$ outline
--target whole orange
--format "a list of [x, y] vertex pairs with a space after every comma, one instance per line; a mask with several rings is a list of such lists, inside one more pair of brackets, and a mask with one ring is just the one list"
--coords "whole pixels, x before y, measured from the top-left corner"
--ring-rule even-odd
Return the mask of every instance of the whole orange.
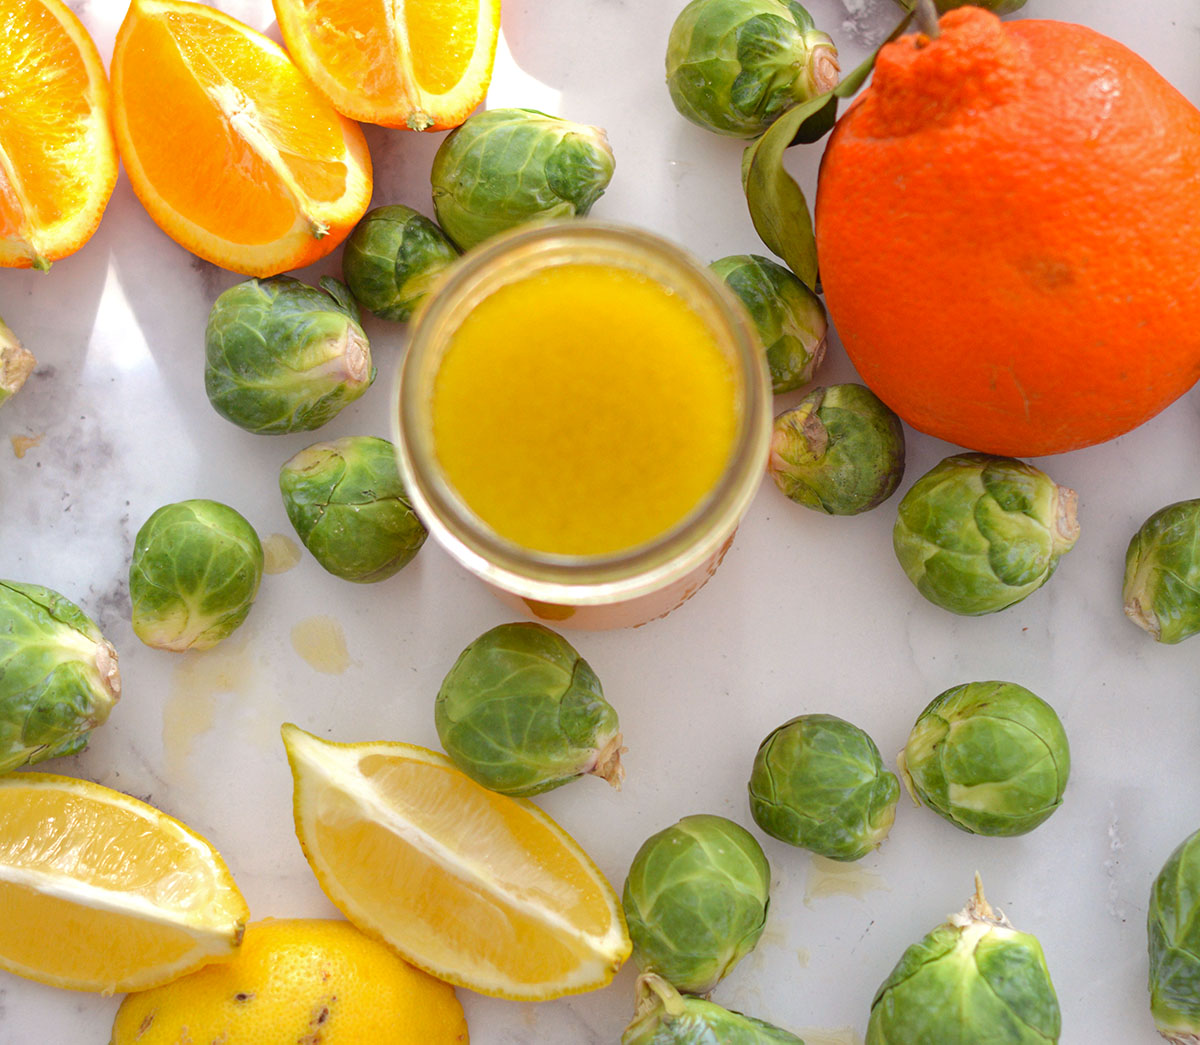
[[831, 318], [863, 380], [912, 427], [971, 449], [1019, 457], [1062, 452], [1111, 439], [1147, 420], [1189, 389], [1200, 375], [1200, 112], [1143, 60], [1121, 44], [1082, 26], [1046, 20], [1002, 21], [979, 8], [966, 7], [945, 14], [939, 36], [908, 35], [881, 49], [871, 84], [837, 124], [822, 159], [816, 205], [816, 234], [821, 276]]

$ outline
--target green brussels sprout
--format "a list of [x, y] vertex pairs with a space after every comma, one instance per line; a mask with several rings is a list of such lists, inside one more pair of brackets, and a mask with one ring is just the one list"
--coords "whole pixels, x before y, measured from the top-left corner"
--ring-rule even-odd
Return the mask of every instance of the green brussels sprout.
[[211, 310], [206, 331], [205, 389], [211, 403], [220, 415], [252, 433], [277, 434], [316, 429], [333, 418], [344, 406], [360, 397], [375, 378], [368, 341], [358, 321], [357, 306], [343, 284], [325, 277], [319, 291], [285, 275], [262, 280], [252, 279], [229, 288], [218, 297]]
[[897, 761], [913, 800], [923, 803], [962, 830], [983, 835], [1009, 836], [1027, 833], [1047, 819], [1061, 804], [1070, 769], [1069, 741], [1054, 708], [1025, 688], [1012, 682], [989, 681], [961, 684], [940, 694], [921, 712]]
[[1005, 1045], [1056, 1045], [1061, 1031], [1061, 1013], [1040, 943], [1033, 935], [1016, 930], [1006, 917], [987, 903], [977, 875], [976, 892], [965, 908], [908, 949], [874, 996], [864, 1045], [964, 1045], [970, 1043]]
[[748, 786], [752, 816], [758, 826], [770, 836], [835, 860], [854, 861], [874, 850], [884, 841], [893, 823], [901, 786], [896, 776], [885, 769], [877, 746], [863, 730], [838, 717], [822, 713], [797, 716], [770, 732], [756, 753]]
[[825, 353], [828, 327], [826, 312], [820, 300], [790, 270], [764, 257], [750, 254], [728, 256], [712, 263], [711, 269], [739, 298], [747, 308], [765, 350], [774, 393], [781, 393], [798, 388], [810, 382]]
[[901, 500], [893, 533], [895, 554], [908, 577], [926, 599], [956, 614], [978, 615], [999, 611], [1023, 599], [1050, 579], [1062, 555], [1072, 548], [1079, 534], [1075, 491], [1055, 484], [1044, 472], [1021, 461], [979, 453], [963, 453], [946, 458], [915, 483]]
[[256, 597], [265, 563], [261, 542], [250, 523], [232, 508], [213, 500], [195, 499], [164, 505], [151, 514], [136, 535], [129, 576], [133, 631], [147, 645], [176, 652], [209, 649], [231, 634], [246, 618]]
[[32, 353], [27, 350], [9, 327], [0, 318], [0, 406], [22, 387], [36, 365], [36, 360]]
[[777, 487], [792, 500], [808, 508], [836, 515], [854, 515], [873, 509], [891, 496], [901, 481], [905, 463], [905, 438], [901, 420], [864, 385], [843, 384], [814, 389], [795, 407], [778, 415], [774, 421], [768, 470]]
[[1193, 1045], [1200, 1040], [1200, 830], [1184, 840], [1169, 857], [1152, 885], [1148, 915], [1149, 984], [1151, 1014], [1160, 1035], [1177, 1045]]
[[431, 174], [434, 209], [443, 231], [463, 251], [505, 230], [533, 221], [585, 216], [608, 185], [614, 169], [614, 156], [603, 130], [527, 109], [492, 109], [474, 114], [444, 139], [434, 158]]
[[633, 958], [641, 971], [659, 974], [682, 992], [706, 995], [756, 944], [764, 929], [769, 902], [770, 866], [755, 837], [739, 825], [718, 815], [701, 814], [688, 817], [648, 838], [636, 853], [624, 886], [622, 902], [633, 947]]
[[84, 750], [91, 729], [104, 723], [120, 696], [121, 686], [116, 651], [82, 609], [60, 594], [42, 586], [0, 580], [0, 715], [0, 773]]
[[[951, 10], [968, 5], [981, 7], [998, 15], [1003, 15], [1015, 12], [1023, 7], [1027, 0], [933, 0], [937, 13], [943, 14]], [[904, 10], [911, 11], [916, 7], [918, 0], [895, 0]]]
[[302, 542], [325, 570], [341, 578], [360, 583], [371, 583], [391, 577], [411, 561], [424, 542], [428, 533], [412, 508], [399, 475], [394, 448], [389, 441], [374, 437], [350, 437], [314, 444], [298, 452], [280, 468], [279, 483], [286, 513]]
[[666, 82], [676, 110], [690, 121], [717, 133], [746, 138], [760, 136], [785, 110], [830, 91], [839, 81], [838, 51], [829, 35], [816, 29], [808, 12], [795, 0], [693, 0], [680, 12], [670, 31], [666, 55]]
[[702, 998], [681, 995], [663, 978], [654, 974], [646, 974], [639, 977], [637, 984], [638, 1001], [634, 1019], [621, 1036], [621, 1045], [804, 1045], [803, 1040], [783, 1029], [725, 1008]]
[[394, 321], [406, 321], [438, 280], [445, 269], [457, 259], [459, 252], [435, 223], [413, 209], [403, 205], [390, 205], [372, 209], [357, 224], [344, 245], [342, 264], [343, 276], [351, 292], [360, 304], [379, 318]]
[[1174, 644], [1200, 632], [1200, 558], [1195, 554], [1200, 542], [1200, 498], [1175, 503], [1158, 510], [1145, 521], [1131, 540], [1126, 553], [1122, 596], [1125, 614], [1160, 643]]
[[595, 774], [618, 788], [624, 773], [620, 764], [621, 742], [617, 712], [605, 701], [600, 682], [590, 666], [564, 638], [540, 624], [525, 622], [500, 625], [488, 631], [467, 646], [443, 680], [435, 701], [435, 724], [443, 748], [459, 768], [487, 788], [510, 795], [527, 796], [547, 791], [585, 774]]

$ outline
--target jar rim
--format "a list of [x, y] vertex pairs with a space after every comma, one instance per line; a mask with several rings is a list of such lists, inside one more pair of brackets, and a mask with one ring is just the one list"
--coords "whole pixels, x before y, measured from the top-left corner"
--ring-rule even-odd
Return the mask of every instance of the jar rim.
[[[414, 316], [408, 347], [394, 374], [393, 424], [398, 462], [409, 499], [434, 538], [462, 565], [485, 580], [520, 597], [541, 602], [589, 605], [636, 597], [662, 587], [698, 566], [732, 533], [758, 487], [764, 473], [771, 425], [771, 381], [756, 331], [742, 303], [704, 263], [676, 243], [641, 228], [588, 218], [526, 225], [488, 240], [466, 253], [448, 271]], [[730, 347], [742, 400], [737, 435], [724, 471], [709, 493], [677, 523], [651, 540], [619, 551], [594, 555], [569, 555], [529, 549], [497, 534], [471, 510], [441, 472], [434, 453], [428, 387], [448, 337], [474, 305], [500, 286], [551, 265], [593, 261], [592, 254], [602, 256], [599, 261], [636, 269], [646, 264], [673, 277], [667, 284], [672, 291], [701, 296], [718, 326], [712, 333]]]

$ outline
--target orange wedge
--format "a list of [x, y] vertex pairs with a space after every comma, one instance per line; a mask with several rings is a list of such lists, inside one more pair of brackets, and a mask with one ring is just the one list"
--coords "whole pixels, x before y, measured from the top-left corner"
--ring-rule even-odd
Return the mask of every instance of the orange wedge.
[[336, 112], [276, 43], [214, 8], [181, 0], [133, 0], [117, 37], [113, 57], [114, 125], [120, 153], [135, 191], [152, 217], [168, 235], [198, 256], [239, 273], [261, 277], [304, 266], [328, 254], [343, 240], [368, 207], [372, 186], [370, 158], [360, 128]]
[[299, 65], [339, 112], [360, 121], [415, 130], [442, 130], [459, 125], [482, 102], [490, 82], [500, 23], [500, 0], [273, 0], [279, 26], [289, 51]]
[[444, 980], [485, 994], [523, 1000], [542, 1000], [605, 986], [632, 950], [621, 907], [609, 883], [572, 838], [533, 803], [488, 791], [454, 767], [446, 757], [420, 747], [398, 743], [339, 744], [325, 741], [287, 723], [282, 732], [293, 774], [296, 830], [306, 856], [328, 898], [359, 928], [384, 940], [410, 962]]
[[110, 124], [111, 99], [108, 82], [96, 47], [78, 18], [59, 0], [5, 0], [0, 6], [0, 169], [0, 266], [45, 269], [50, 262], [71, 254], [90, 238], [99, 222], [117, 179], [117, 157]]
[[208, 962], [231, 957], [240, 943], [249, 911], [224, 862], [208, 842], [163, 812], [117, 791], [87, 781], [39, 773], [19, 773], [0, 780], [0, 968], [54, 986], [108, 993], [143, 989], [165, 983]]

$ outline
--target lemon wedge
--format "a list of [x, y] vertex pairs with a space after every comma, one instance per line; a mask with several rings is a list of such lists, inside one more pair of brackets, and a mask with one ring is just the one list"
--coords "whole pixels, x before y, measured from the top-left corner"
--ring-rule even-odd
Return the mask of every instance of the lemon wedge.
[[630, 953], [631, 945], [620, 904], [610, 884], [573, 839], [533, 803], [488, 791], [454, 767], [446, 757], [419, 746], [391, 742], [344, 744], [325, 741], [287, 723], [281, 729], [294, 779], [294, 806], [297, 836], [323, 890], [352, 923], [387, 942], [407, 960], [444, 980], [490, 995], [523, 1000], [543, 1000], [605, 986]]
[[54, 986], [107, 993], [137, 990], [165, 983], [206, 963], [233, 955], [240, 942], [250, 912], [223, 860], [206, 840], [160, 810], [115, 790], [87, 781], [36, 772], [0, 777], [0, 968]]

